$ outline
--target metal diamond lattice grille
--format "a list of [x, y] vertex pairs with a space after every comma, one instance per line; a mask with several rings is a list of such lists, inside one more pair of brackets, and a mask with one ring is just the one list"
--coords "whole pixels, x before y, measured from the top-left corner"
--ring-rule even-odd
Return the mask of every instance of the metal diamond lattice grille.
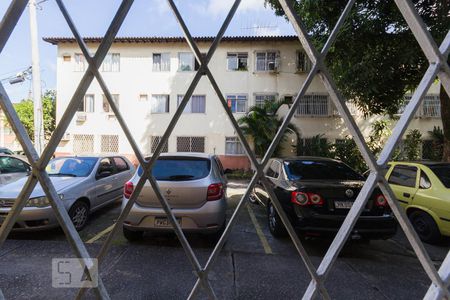
[[74, 134], [73, 139], [73, 152], [76, 154], [94, 153], [94, 135], [76, 134]]
[[118, 153], [119, 151], [119, 136], [117, 135], [101, 135], [101, 152], [104, 153]]
[[[394, 0], [430, 63], [428, 69], [396, 126], [378, 161], [371, 154], [363, 137], [324, 63], [324, 59], [355, 2], [350, 0], [320, 53], [314, 48], [301, 22], [301, 16], [296, 15], [290, 1], [279, 0], [283, 10], [293, 26], [312, 65], [308, 75], [262, 161], [258, 162], [236, 121], [208, 65], [241, 1], [235, 0], [227, 16], [206, 55], [201, 54], [173, 0], [167, 0], [197, 61], [198, 68], [170, 123], [155, 149], [150, 161], [145, 160], [121, 115], [112, 95], [98, 70], [106, 56], [116, 35], [133, 4], [133, 0], [123, 0], [95, 55], [91, 55], [64, 5], [62, 0], [55, 0], [75, 37], [85, 58], [86, 71], [63, 116], [41, 157], [37, 154], [4, 89], [0, 83], [0, 105], [33, 166], [33, 176], [29, 176], [28, 181], [0, 229], [0, 245], [2, 245], [38, 181], [42, 186], [76, 255], [84, 260], [90, 273], [93, 265], [90, 256], [69, 218], [46, 172], [45, 168], [73, 117], [83, 103], [85, 93], [94, 78], [98, 81], [109, 104], [133, 149], [139, 162], [145, 170], [117, 222], [97, 256], [101, 264], [110, 247], [113, 237], [118, 231], [146, 181], [150, 183], [178, 237], [195, 274], [198, 278], [189, 298], [194, 298], [202, 287], [210, 298], [217, 298], [209, 280], [208, 275], [252, 189], [258, 180], [265, 186], [274, 205], [311, 277], [311, 281], [303, 297], [311, 300], [318, 292], [325, 299], [331, 298], [324, 284], [328, 274], [374, 187], [378, 185], [383, 192], [425, 271], [432, 282], [425, 298], [432, 299], [449, 298], [448, 286], [450, 279], [450, 253], [446, 258], [438, 272], [408, 220], [396, 201], [392, 191], [383, 176], [382, 169], [389, 160], [397, 144], [420, 105], [433, 80], [438, 76], [446, 90], [450, 95], [450, 70], [446, 60], [450, 46], [450, 33], [438, 49], [410, 0]], [[263, 171], [302, 100], [313, 79], [317, 74], [329, 93], [330, 97], [346, 124], [371, 172], [366, 182], [329, 249], [317, 269], [313, 265], [275, 195], [268, 187]], [[232, 124], [256, 172], [227, 225], [225, 231], [215, 247], [205, 266], [201, 265], [183, 233], [157, 183], [150, 171], [166, 144], [176, 124], [186, 107], [198, 83], [203, 75], [208, 78]], [[0, 24], [0, 53], [4, 47], [27, 4], [27, 0], [13, 0]], [[277, 52], [257, 54], [259, 68], [270, 71], [276, 71], [279, 64]], [[107, 291], [100, 277], [99, 286], [95, 290], [97, 297], [104, 299], [110, 299]], [[196, 136], [182, 143], [192, 149], [192, 145], [205, 145]], [[82, 297], [86, 291], [82, 289], [77, 296]]]

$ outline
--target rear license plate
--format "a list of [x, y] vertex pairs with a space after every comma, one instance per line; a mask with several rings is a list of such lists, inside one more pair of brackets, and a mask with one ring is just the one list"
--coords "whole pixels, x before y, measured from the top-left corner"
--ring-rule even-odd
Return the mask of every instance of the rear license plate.
[[[168, 218], [164, 217], [158, 217], [156, 218], [155, 219], [155, 227], [171, 227], [171, 224]], [[181, 225], [181, 218], [176, 218], [177, 222]]]
[[340, 209], [350, 209], [352, 207], [353, 203], [354, 202], [348, 201], [335, 201], [334, 204], [335, 204], [335, 208]]

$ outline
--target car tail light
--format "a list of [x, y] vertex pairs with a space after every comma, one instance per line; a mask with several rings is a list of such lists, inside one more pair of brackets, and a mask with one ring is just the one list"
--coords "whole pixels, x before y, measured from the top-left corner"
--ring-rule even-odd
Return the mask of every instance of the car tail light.
[[134, 187], [133, 183], [130, 181], [129, 181], [125, 183], [124, 190], [124, 196], [127, 200], [128, 199], [130, 198], [132, 193], [133, 193]]
[[382, 194], [380, 194], [376, 196], [375, 201], [375, 205], [381, 207], [387, 207], [388, 205], [388, 203], [384, 195]]
[[291, 202], [298, 205], [302, 206], [313, 205], [317, 205], [321, 206], [325, 203], [324, 202], [323, 198], [319, 195], [315, 193], [307, 192], [308, 193], [293, 191], [291, 195]]
[[207, 200], [209, 201], [214, 200], [218, 200], [222, 198], [224, 192], [223, 187], [224, 186], [220, 183], [216, 183], [208, 186], [207, 193]]

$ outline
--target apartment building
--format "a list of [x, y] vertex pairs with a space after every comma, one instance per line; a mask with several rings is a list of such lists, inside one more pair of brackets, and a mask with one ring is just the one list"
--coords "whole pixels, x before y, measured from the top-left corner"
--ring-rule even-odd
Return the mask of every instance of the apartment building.
[[[142, 152], [151, 154], [164, 132], [199, 66], [184, 39], [177, 37], [125, 37], [116, 39], [100, 69], [103, 77]], [[242, 37], [224, 37], [208, 66], [226, 98], [235, 118], [239, 118], [248, 112], [249, 107], [277, 99], [295, 97], [306, 77], [311, 65], [296, 36], [246, 36]], [[168, 152], [194, 151], [218, 154], [226, 168], [246, 168], [250, 165], [229, 119], [207, 78], [203, 76], [163, 150]], [[132, 156], [132, 150], [98, 83], [94, 79], [57, 150], [58, 154], [107, 153], [121, 153]], [[302, 101], [292, 121], [299, 128], [302, 139], [306, 139], [322, 133], [331, 143], [349, 134], [343, 121], [332, 104], [326, 90], [319, 79], [315, 78]], [[74, 38], [49, 37], [44, 40], [57, 46], [57, 121], [58, 123], [88, 66]], [[439, 110], [438, 86], [434, 86], [411, 126], [425, 133], [440, 125]], [[351, 111], [363, 132], [368, 135], [373, 118], [364, 119], [357, 110], [351, 107]], [[206, 53], [214, 37], [197, 37], [197, 41], [201, 52]], [[93, 53], [99, 45], [102, 38], [85, 38], [86, 43]], [[298, 144], [295, 135], [290, 134], [287, 144]], [[293, 154], [293, 147], [285, 145], [284, 155]], [[287, 108], [280, 109], [280, 115], [286, 114]]]

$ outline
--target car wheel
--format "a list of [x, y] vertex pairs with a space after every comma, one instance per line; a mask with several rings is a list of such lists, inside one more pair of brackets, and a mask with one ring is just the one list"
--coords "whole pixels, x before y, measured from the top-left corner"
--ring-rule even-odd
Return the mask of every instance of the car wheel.
[[415, 211], [408, 216], [414, 228], [422, 241], [429, 243], [437, 243], [441, 237], [440, 232], [434, 220], [430, 215], [425, 212], [421, 211]]
[[87, 222], [89, 215], [89, 207], [87, 203], [80, 201], [78, 201], [73, 204], [68, 213], [71, 220], [76, 230], [78, 231], [82, 230], [85, 226]]
[[133, 231], [128, 229], [124, 227], [123, 228], [123, 233], [126, 239], [131, 242], [139, 240], [143, 238], [144, 231]]
[[281, 219], [276, 211], [275, 207], [273, 206], [271, 202], [270, 203], [269, 201], [267, 210], [268, 222], [268, 226], [271, 233], [275, 238], [279, 238], [284, 237], [288, 234], [283, 224]]

